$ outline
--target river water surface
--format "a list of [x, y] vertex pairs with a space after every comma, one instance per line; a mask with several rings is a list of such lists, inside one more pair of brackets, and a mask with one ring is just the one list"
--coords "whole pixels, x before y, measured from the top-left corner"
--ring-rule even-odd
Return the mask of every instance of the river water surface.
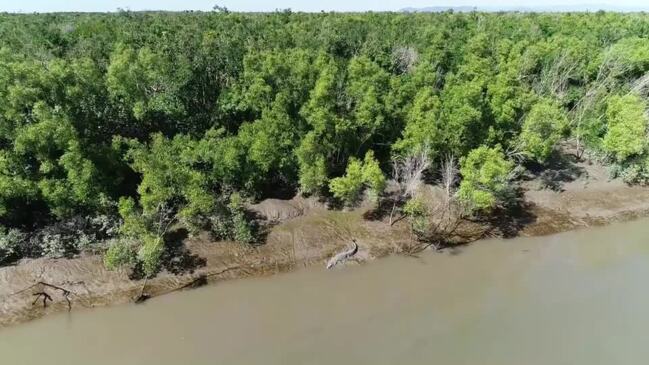
[[297, 365], [312, 364], [440, 364], [444, 365], [623, 364], [643, 364], [649, 360], [649, 219], [545, 237], [483, 241], [455, 252], [429, 253], [419, 258], [391, 257], [365, 265], [330, 271], [317, 267], [267, 278], [239, 280], [157, 298], [142, 305], [128, 305], [87, 311], [79, 310], [0, 330], [0, 364], [124, 365], [275, 364]]

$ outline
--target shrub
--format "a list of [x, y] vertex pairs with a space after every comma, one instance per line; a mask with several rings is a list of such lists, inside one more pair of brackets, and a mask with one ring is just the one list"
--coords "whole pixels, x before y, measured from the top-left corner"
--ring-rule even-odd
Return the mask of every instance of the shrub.
[[561, 139], [568, 124], [568, 121], [564, 111], [557, 105], [548, 100], [543, 100], [532, 107], [531, 110], [525, 119], [519, 139], [519, 145], [524, 155], [541, 163], [545, 163], [552, 153], [556, 145]]
[[242, 197], [237, 193], [235, 193], [230, 196], [230, 202], [228, 206], [231, 216], [230, 235], [235, 241], [245, 243], [251, 243], [255, 241], [255, 237], [252, 226], [247, 219], [245, 213], [245, 209]]
[[461, 165], [460, 172], [463, 178], [458, 191], [458, 197], [463, 202], [473, 211], [488, 211], [506, 200], [506, 196], [509, 189], [509, 176], [513, 168], [513, 164], [505, 159], [505, 157], [500, 147], [492, 148], [482, 146], [471, 151], [466, 158], [461, 159]]
[[159, 271], [161, 262], [162, 255], [164, 251], [164, 242], [162, 238], [151, 235], [149, 235], [143, 238], [143, 243], [137, 254], [137, 258], [142, 265], [142, 268], [145, 274], [150, 277], [154, 275]]
[[357, 159], [352, 157], [349, 162], [344, 176], [332, 179], [330, 183], [330, 189], [335, 198], [341, 199], [346, 205], [353, 205], [359, 200], [360, 195], [364, 188], [369, 188], [370, 197], [373, 197], [375, 201], [385, 188], [386, 180], [377, 161], [374, 157], [374, 153], [371, 150], [367, 152], [363, 161]]
[[410, 217], [418, 217], [426, 215], [427, 209], [425, 202], [420, 198], [410, 198], [405, 204], [403, 208], [403, 213]]
[[24, 245], [26, 242], [26, 234], [16, 229], [12, 229], [6, 230], [0, 227], [0, 265], [6, 264], [22, 257]]
[[332, 179], [329, 186], [332, 193], [336, 198], [340, 199], [347, 204], [351, 205], [357, 202], [364, 185], [363, 168], [362, 162], [355, 158], [351, 158], [347, 166], [345, 176]]
[[612, 155], [617, 162], [621, 162], [632, 156], [641, 154], [644, 151], [645, 145], [647, 126], [647, 118], [645, 114], [645, 104], [640, 97], [632, 94], [622, 96], [614, 96], [610, 98], [607, 104], [606, 116], [608, 125], [608, 129], [602, 143], [604, 150]]
[[134, 242], [124, 239], [118, 239], [111, 242], [104, 256], [104, 263], [107, 269], [114, 270], [119, 268], [132, 266], [136, 264], [137, 260]]
[[429, 210], [424, 200], [420, 198], [415, 197], [408, 200], [405, 204], [403, 208], [403, 213], [409, 218], [412, 229], [418, 237], [422, 236], [427, 231], [430, 221]]

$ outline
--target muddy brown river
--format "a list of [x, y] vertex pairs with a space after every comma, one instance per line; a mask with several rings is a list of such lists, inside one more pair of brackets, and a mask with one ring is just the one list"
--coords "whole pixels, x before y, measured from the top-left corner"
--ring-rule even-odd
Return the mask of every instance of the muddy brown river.
[[179, 364], [441, 364], [494, 365], [571, 364], [640, 364], [649, 361], [649, 219], [545, 237], [484, 241], [454, 252], [428, 253], [419, 258], [392, 257], [364, 265], [330, 271], [317, 267], [267, 278], [239, 280], [158, 298], [141, 305], [129, 305], [61, 314], [0, 330], [0, 363], [10, 365], [39, 364], [92, 365]]

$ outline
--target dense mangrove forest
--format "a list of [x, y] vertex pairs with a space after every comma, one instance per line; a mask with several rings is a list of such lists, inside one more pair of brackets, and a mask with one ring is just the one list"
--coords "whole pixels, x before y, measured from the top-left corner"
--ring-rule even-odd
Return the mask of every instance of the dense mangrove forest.
[[461, 215], [487, 216], [516, 200], [512, 184], [523, 171], [545, 166], [560, 158], [560, 150], [569, 145], [580, 159], [583, 155], [607, 165], [611, 175], [632, 185], [649, 181], [649, 148], [646, 115], [649, 80], [649, 17], [644, 14], [588, 13], [543, 14], [519, 13], [295, 13], [288, 10], [264, 14], [233, 13], [222, 9], [212, 12], [120, 12], [109, 14], [0, 14], [0, 265], [31, 257], [70, 257], [86, 251], [102, 254], [107, 268], [135, 267], [149, 277], [158, 273], [165, 250], [165, 236], [172, 227], [182, 227], [192, 234], [207, 231], [215, 239], [254, 244], [263, 239], [262, 226], [245, 207], [262, 199], [301, 195], [318, 197], [337, 210], [367, 200], [379, 204], [389, 196], [390, 217], [407, 216], [421, 240], [432, 239], [431, 217], [438, 213], [410, 185], [419, 179], [443, 186]]

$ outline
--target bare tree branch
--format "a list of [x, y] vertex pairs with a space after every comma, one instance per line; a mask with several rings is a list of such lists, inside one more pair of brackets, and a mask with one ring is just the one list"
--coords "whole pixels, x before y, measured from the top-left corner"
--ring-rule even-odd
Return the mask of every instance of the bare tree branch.
[[397, 184], [399, 189], [393, 203], [390, 215], [390, 225], [394, 224], [393, 218], [397, 204], [401, 201], [410, 197], [414, 196], [422, 181], [423, 173], [430, 168], [431, 162], [429, 157], [430, 151], [428, 145], [424, 145], [417, 153], [404, 157], [393, 159], [393, 169], [392, 178]]

